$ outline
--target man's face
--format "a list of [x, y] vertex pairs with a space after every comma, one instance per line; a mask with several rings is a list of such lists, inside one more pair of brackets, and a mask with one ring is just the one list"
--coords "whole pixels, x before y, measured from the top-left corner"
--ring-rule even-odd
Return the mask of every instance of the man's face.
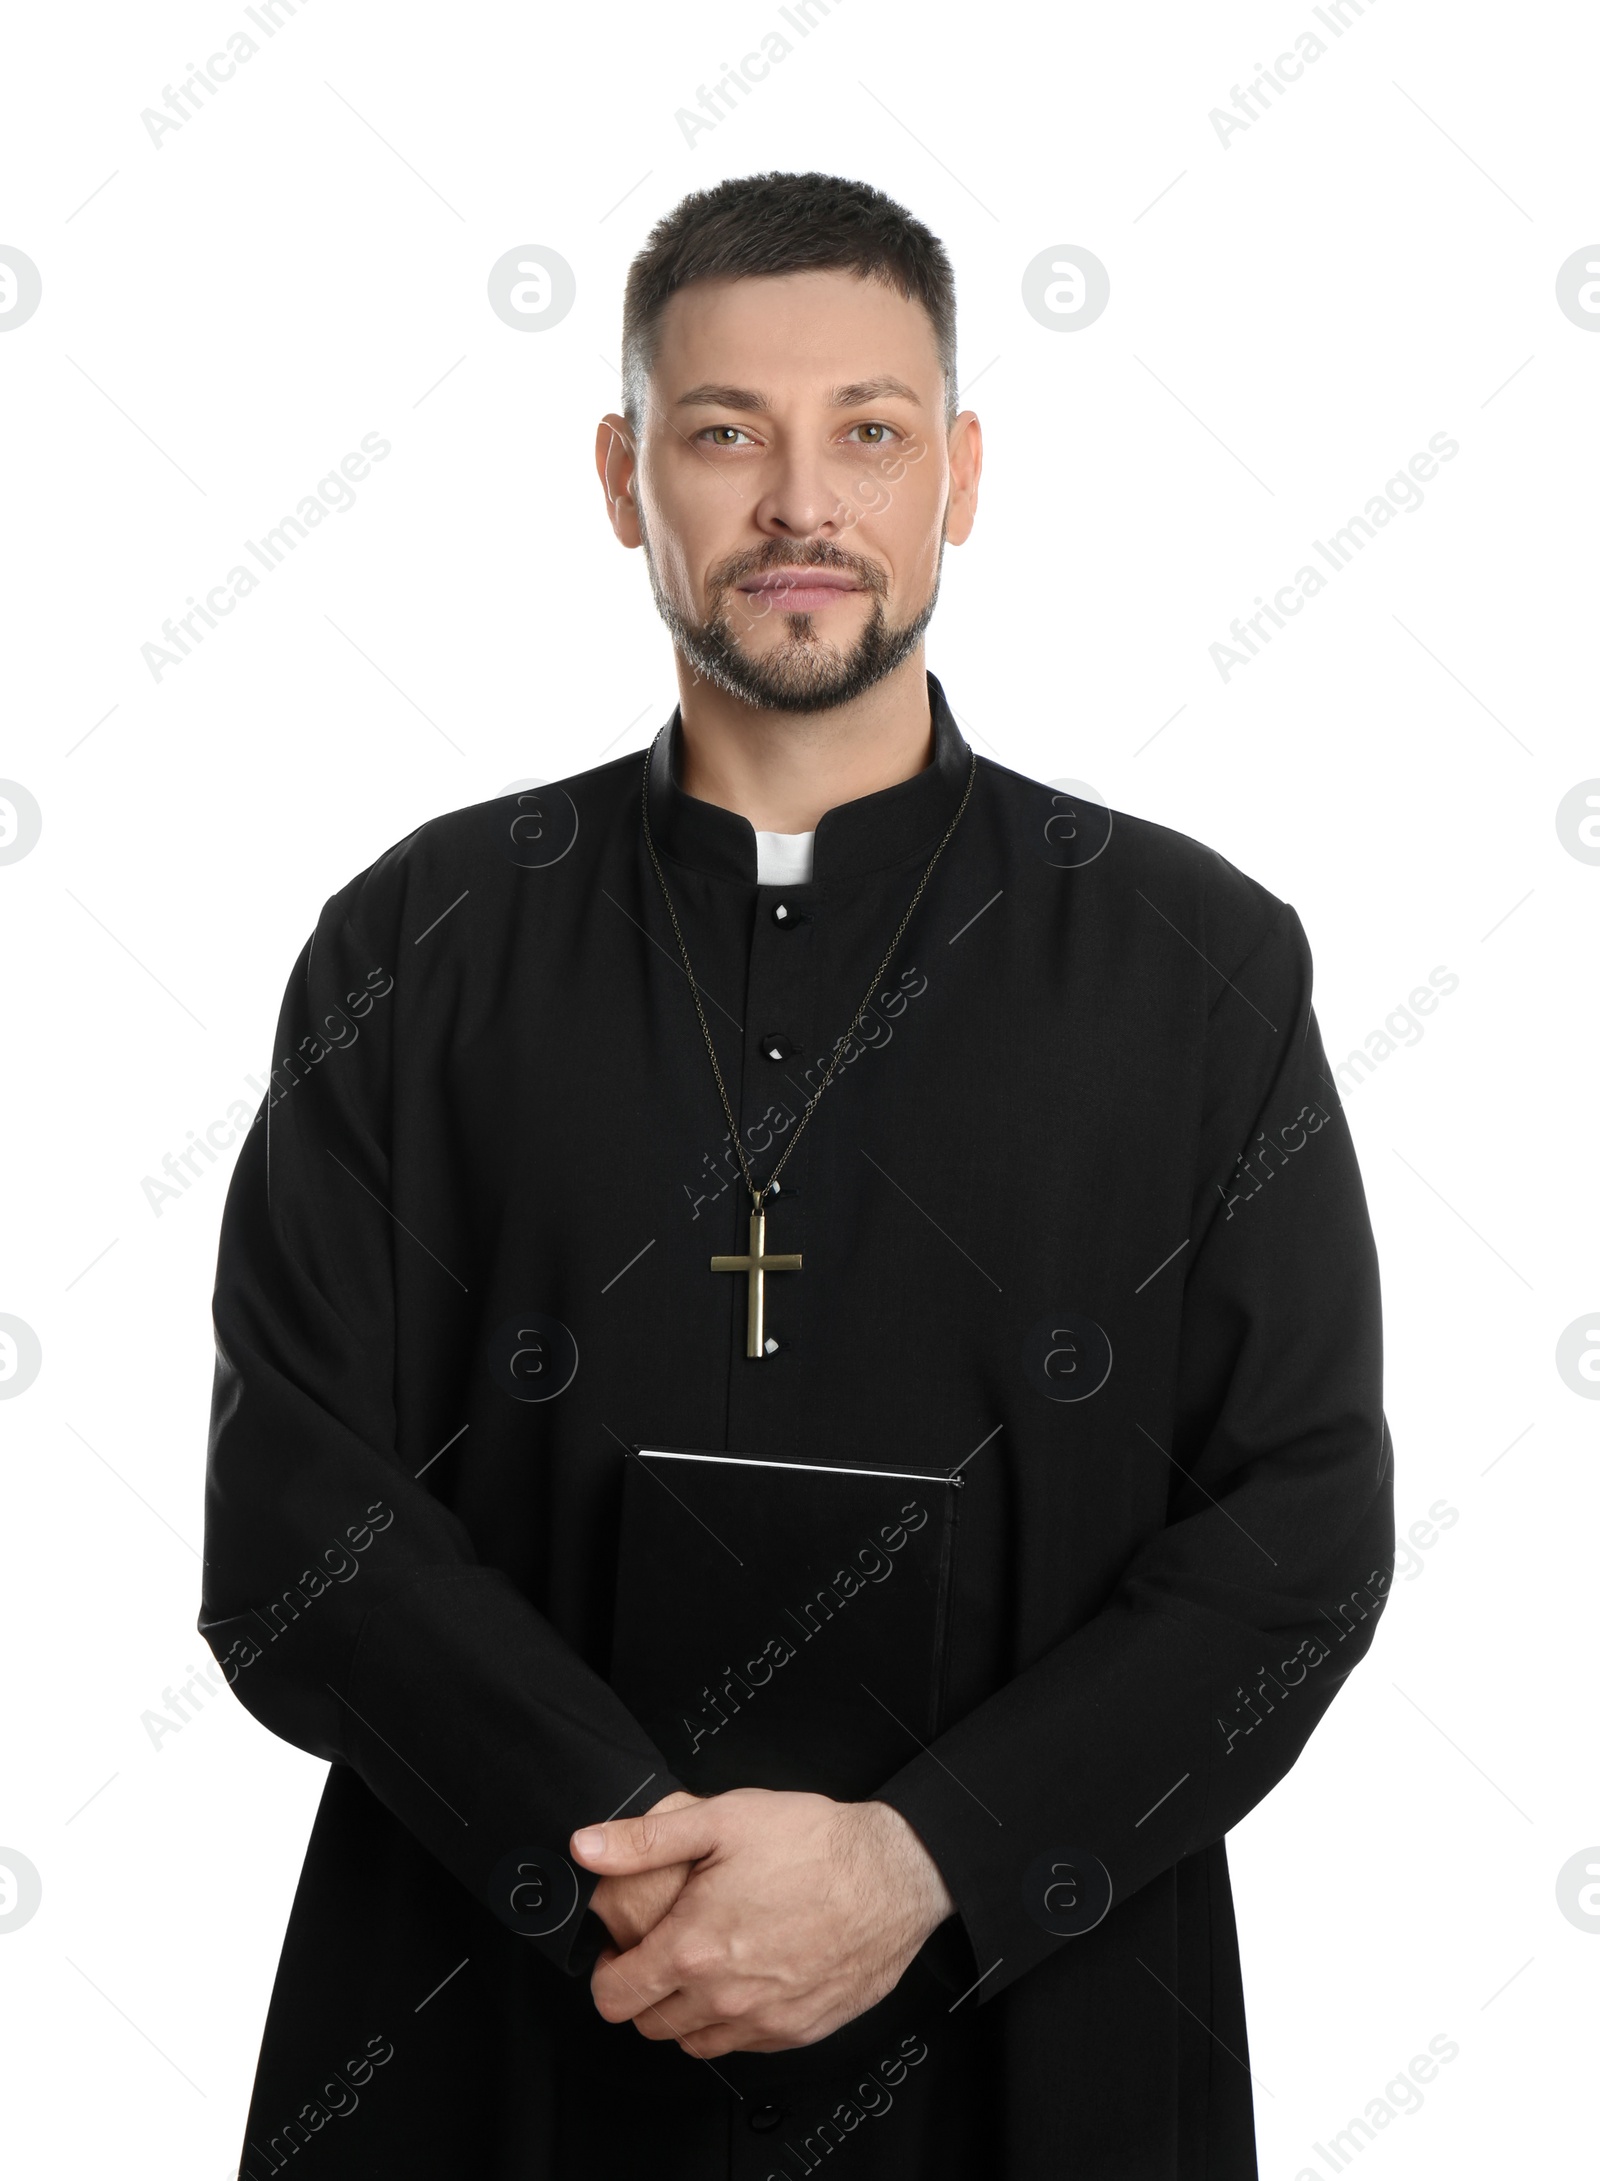
[[621, 417], [603, 422], [596, 450], [619, 536], [644, 547], [655, 599], [678, 647], [700, 675], [760, 708], [810, 713], [848, 702], [897, 667], [917, 647], [935, 604], [945, 538], [961, 542], [970, 530], [976, 482], [976, 419], [964, 419], [946, 436], [943, 375], [927, 312], [889, 287], [837, 271], [694, 282], [667, 303], [634, 459]]

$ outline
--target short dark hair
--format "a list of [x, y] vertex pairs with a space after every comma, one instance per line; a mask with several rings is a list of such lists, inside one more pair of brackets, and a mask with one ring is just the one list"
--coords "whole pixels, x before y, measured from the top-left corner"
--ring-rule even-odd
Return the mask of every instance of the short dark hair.
[[844, 270], [891, 285], [926, 310], [933, 327], [945, 384], [945, 428], [957, 414], [954, 269], [940, 240], [893, 199], [869, 184], [820, 173], [769, 172], [729, 180], [690, 194], [657, 223], [628, 271], [623, 310], [623, 413], [636, 431], [640, 423], [646, 382], [657, 350], [661, 312], [673, 294], [697, 278], [780, 276], [805, 270]]

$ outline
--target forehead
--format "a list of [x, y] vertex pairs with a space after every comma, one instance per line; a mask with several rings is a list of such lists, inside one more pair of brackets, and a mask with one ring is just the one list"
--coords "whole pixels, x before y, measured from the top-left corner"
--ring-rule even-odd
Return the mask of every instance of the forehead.
[[651, 378], [657, 398], [670, 405], [687, 389], [705, 382], [736, 384], [775, 398], [815, 396], [838, 384], [891, 375], [902, 379], [931, 411], [941, 398], [942, 372], [932, 321], [922, 305], [888, 284], [846, 271], [820, 270], [779, 275], [695, 280], [675, 293], [662, 310]]

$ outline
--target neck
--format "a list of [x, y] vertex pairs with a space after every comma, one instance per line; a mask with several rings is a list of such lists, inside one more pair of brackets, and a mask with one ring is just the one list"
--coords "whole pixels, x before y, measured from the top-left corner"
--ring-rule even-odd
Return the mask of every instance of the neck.
[[822, 712], [796, 713], [758, 708], [704, 681], [679, 657], [682, 789], [690, 796], [740, 813], [757, 831], [811, 832], [827, 809], [908, 780], [930, 763], [934, 746], [922, 645], [900, 667], [853, 701]]

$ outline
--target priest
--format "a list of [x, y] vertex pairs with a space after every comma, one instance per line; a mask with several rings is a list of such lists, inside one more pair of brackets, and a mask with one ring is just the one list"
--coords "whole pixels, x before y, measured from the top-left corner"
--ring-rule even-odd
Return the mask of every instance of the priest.
[[[1295, 908], [1187, 835], [1067, 796], [972, 750], [923, 651], [944, 552], [974, 530], [982, 438], [956, 400], [953, 278], [938, 240], [875, 188], [822, 175], [762, 174], [694, 194], [655, 227], [627, 282], [623, 407], [600, 424], [596, 464], [616, 539], [639, 550], [674, 647], [680, 701], [645, 750], [425, 823], [328, 899], [287, 983], [270, 1087], [232, 1175], [219, 1249], [201, 1630], [247, 1709], [330, 1767], [282, 1950], [239, 2161], [242, 2175], [796, 2181], [825, 2164], [863, 2177], [1244, 2181], [1255, 2173], [1249, 2046], [1224, 1836], [1285, 1773], [1372, 1636], [1392, 1578], [1391, 1444], [1382, 1409], [1378, 1269], [1357, 1163], [1313, 1012], [1311, 952]], [[1049, 641], [1051, 573], [1030, 567], [1013, 628]], [[602, 726], [573, 713], [545, 728], [580, 745]]]

